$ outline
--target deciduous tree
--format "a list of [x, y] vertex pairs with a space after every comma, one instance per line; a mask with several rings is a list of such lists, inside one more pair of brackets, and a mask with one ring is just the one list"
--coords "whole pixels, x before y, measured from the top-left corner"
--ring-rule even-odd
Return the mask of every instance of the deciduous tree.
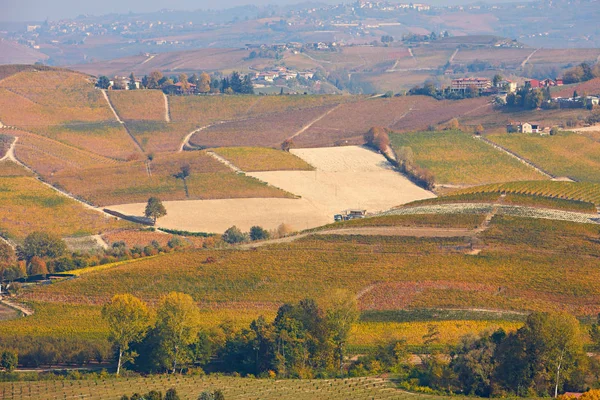
[[109, 328], [109, 338], [113, 343], [118, 353], [117, 375], [119, 375], [123, 363], [129, 361], [133, 361], [137, 355], [133, 352], [129, 352], [130, 345], [143, 339], [150, 325], [150, 313], [145, 303], [139, 299], [129, 294], [114, 295], [110, 302], [103, 307], [102, 312], [103, 318], [107, 321]]
[[147, 218], [151, 218], [154, 224], [156, 224], [157, 219], [168, 214], [165, 208], [160, 199], [156, 197], [150, 197], [147, 203], [145, 210], [145, 214], [144, 214]]

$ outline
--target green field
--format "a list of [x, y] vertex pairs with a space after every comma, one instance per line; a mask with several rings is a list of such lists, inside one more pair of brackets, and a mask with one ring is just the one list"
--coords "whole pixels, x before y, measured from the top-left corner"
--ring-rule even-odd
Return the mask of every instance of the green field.
[[422, 132], [395, 134], [390, 136], [391, 141], [394, 148], [409, 147], [413, 150], [416, 163], [420, 166], [429, 169], [435, 176], [436, 183], [441, 184], [470, 184], [469, 185], [520, 180], [527, 180], [544, 179], [544, 177], [511, 157], [496, 150], [475, 138], [470, 134], [458, 131], [439, 131], [437, 132]]
[[290, 153], [270, 148], [254, 147], [228, 147], [226, 148], [216, 148], [213, 151], [229, 161], [237, 167], [244, 171], [250, 172], [265, 171], [292, 170], [302, 170], [309, 171], [314, 169], [313, 167], [300, 158]]
[[556, 176], [565, 176], [579, 181], [600, 182], [600, 147], [600, 143], [585, 136], [570, 132], [562, 132], [557, 135], [551, 136], [541, 136], [537, 134], [508, 134], [488, 135], [489, 139], [523, 157]]

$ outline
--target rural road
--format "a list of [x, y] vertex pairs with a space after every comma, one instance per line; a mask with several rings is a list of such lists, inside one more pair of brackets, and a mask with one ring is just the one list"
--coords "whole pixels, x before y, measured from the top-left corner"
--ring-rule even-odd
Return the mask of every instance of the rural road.
[[162, 94], [164, 98], [165, 108], [165, 122], [169, 123], [171, 122], [170, 113], [169, 101], [167, 95], [163, 92]]

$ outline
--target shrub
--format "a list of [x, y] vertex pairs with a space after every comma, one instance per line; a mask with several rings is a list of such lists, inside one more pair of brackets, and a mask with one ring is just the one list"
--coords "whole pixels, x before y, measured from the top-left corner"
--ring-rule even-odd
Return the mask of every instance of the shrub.
[[226, 242], [227, 243], [232, 244], [244, 242], [246, 239], [246, 235], [238, 228], [234, 225], [226, 230], [222, 236], [222, 240]]
[[263, 240], [268, 239], [270, 235], [269, 234], [266, 230], [259, 226], [252, 226], [250, 230], [250, 238], [252, 241]]
[[373, 127], [364, 135], [364, 139], [367, 145], [372, 147], [384, 153], [388, 149], [390, 144], [390, 140], [386, 129], [381, 127]]

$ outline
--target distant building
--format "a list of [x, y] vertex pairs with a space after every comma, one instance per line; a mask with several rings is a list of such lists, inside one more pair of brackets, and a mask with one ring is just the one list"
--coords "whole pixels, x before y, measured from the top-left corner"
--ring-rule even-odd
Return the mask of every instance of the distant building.
[[508, 93], [512, 93], [516, 92], [517, 88], [517, 83], [509, 80], [502, 80], [497, 83], [497, 87], [504, 90]]
[[530, 86], [532, 88], [543, 88], [557, 86], [562, 86], [563, 84], [563, 80], [561, 79], [554, 80], [547, 78], [546, 79], [540, 80], [533, 79], [527, 80], [526, 79], [525, 84]]
[[475, 87], [480, 90], [484, 90], [492, 87], [492, 83], [490, 79], [484, 78], [460, 78], [456, 79], [453, 79], [451, 85], [451, 90], [455, 91], [468, 89], [470, 87]]
[[511, 123], [507, 125], [507, 133], [540, 133], [544, 131], [544, 129], [541, 125], [537, 123], [520, 122], [518, 123]]

